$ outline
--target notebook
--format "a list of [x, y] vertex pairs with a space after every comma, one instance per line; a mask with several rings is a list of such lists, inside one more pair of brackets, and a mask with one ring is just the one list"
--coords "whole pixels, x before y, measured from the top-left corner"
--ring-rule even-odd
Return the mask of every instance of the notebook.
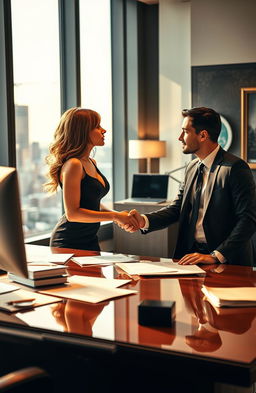
[[161, 203], [166, 201], [168, 192], [168, 185], [169, 175], [165, 174], [146, 174], [133, 174], [132, 193], [131, 198], [126, 199], [126, 202], [137, 202]]

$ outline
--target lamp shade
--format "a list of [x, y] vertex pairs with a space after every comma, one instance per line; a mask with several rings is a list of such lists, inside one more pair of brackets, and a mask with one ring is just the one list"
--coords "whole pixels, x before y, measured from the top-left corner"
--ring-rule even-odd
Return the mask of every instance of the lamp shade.
[[152, 140], [130, 140], [129, 143], [129, 158], [135, 159], [150, 158], [158, 158], [166, 156], [166, 141]]

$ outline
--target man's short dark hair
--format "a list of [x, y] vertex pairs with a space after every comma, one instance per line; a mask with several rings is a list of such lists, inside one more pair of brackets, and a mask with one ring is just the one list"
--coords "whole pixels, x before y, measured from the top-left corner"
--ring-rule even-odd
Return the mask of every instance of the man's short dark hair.
[[192, 126], [194, 127], [197, 134], [203, 130], [207, 130], [211, 140], [214, 142], [217, 142], [221, 129], [221, 122], [220, 115], [211, 108], [201, 107], [189, 109], [185, 109], [181, 112], [184, 118], [188, 116], [192, 118]]

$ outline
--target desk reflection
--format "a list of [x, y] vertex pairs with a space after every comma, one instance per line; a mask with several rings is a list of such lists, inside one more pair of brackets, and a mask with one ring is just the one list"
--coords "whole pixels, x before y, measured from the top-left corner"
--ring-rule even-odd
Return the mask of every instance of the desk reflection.
[[59, 303], [55, 305], [52, 309], [52, 313], [55, 318], [57, 323], [63, 327], [65, 332], [68, 332], [90, 336], [92, 336], [93, 332], [93, 326], [97, 318], [100, 314], [104, 308], [110, 302], [106, 302], [98, 304], [92, 304], [84, 303], [72, 300], [68, 300], [64, 303]]
[[185, 336], [185, 343], [198, 352], [213, 352], [219, 349], [223, 345], [219, 331], [224, 331], [236, 334], [243, 334], [250, 328], [255, 317], [255, 308], [240, 308], [238, 313], [237, 308], [215, 308], [206, 300], [204, 300], [204, 295], [201, 290], [203, 285], [207, 285], [206, 280], [204, 278], [197, 280], [192, 280], [178, 279], [185, 303], [186, 309], [196, 317], [197, 326], [193, 326], [194, 331], [193, 334]]
[[[57, 323], [63, 327], [65, 332], [67, 332], [91, 336], [93, 335], [93, 326], [97, 318], [101, 313], [105, 306], [109, 304], [109, 302], [102, 302], [99, 304], [94, 304], [76, 301], [74, 300], [68, 300], [65, 302], [56, 304], [52, 309], [52, 313]], [[81, 276], [87, 276], [89, 271], [90, 276], [97, 277], [105, 278], [101, 266], [85, 266], [84, 268], [80, 267], [76, 264], [70, 261], [68, 271], [70, 276], [78, 274]]]

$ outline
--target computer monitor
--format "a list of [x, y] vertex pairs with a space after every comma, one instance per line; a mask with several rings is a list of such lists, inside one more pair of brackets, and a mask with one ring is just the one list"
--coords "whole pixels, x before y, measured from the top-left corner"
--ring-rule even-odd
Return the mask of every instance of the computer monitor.
[[0, 269], [24, 277], [28, 277], [28, 274], [23, 234], [22, 221], [19, 192], [17, 172], [15, 168], [5, 167], [0, 167]]
[[149, 174], [142, 173], [133, 175], [132, 194], [132, 198], [161, 198], [166, 199], [168, 191], [168, 184], [169, 176], [165, 174]]

